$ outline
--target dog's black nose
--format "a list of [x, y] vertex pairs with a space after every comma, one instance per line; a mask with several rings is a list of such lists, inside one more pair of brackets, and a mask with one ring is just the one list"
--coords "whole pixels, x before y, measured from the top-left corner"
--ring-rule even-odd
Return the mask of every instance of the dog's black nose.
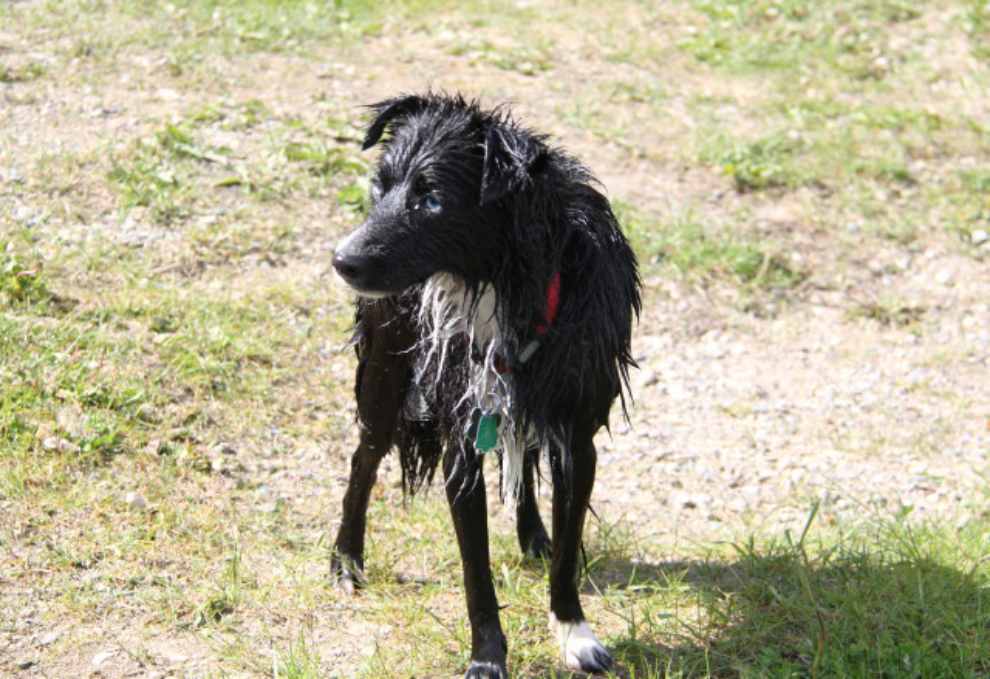
[[368, 259], [362, 256], [345, 253], [338, 250], [334, 253], [332, 264], [342, 278], [349, 282], [353, 282], [359, 280], [368, 268]]

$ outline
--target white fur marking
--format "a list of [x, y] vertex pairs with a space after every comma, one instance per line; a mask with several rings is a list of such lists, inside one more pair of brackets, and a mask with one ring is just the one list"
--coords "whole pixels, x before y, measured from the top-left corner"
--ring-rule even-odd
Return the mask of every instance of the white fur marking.
[[518, 502], [522, 485], [525, 452], [532, 438], [531, 432], [520, 432], [515, 420], [516, 409], [510, 373], [499, 374], [495, 368], [499, 357], [506, 358], [512, 349], [505, 344], [505, 324], [500, 316], [500, 306], [494, 290], [486, 285], [474, 297], [461, 280], [449, 274], [441, 273], [429, 278], [423, 288], [420, 316], [420, 325], [424, 332], [421, 342], [426, 351], [416, 380], [421, 380], [428, 365], [436, 360], [436, 380], [441, 378], [451, 343], [462, 335], [467, 335], [471, 346], [482, 357], [480, 363], [472, 363], [468, 384], [459, 404], [469, 403], [473, 408], [488, 407], [494, 396], [495, 410], [502, 417], [501, 446], [503, 453], [503, 485], [510, 507]]
[[582, 621], [574, 623], [560, 623], [551, 612], [550, 621], [550, 628], [557, 633], [558, 640], [565, 663], [568, 669], [579, 671], [587, 671], [583, 669], [598, 664], [595, 658], [595, 650], [607, 654], [603, 644], [599, 641], [586, 621]]

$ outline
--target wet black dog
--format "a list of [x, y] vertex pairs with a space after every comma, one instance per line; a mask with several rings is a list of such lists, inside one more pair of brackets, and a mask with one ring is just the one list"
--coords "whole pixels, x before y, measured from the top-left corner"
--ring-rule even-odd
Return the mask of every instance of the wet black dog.
[[[586, 623], [578, 595], [579, 550], [597, 462], [593, 436], [607, 421], [611, 404], [627, 387], [632, 323], [641, 306], [636, 260], [592, 174], [575, 159], [515, 124], [503, 110], [485, 111], [458, 96], [431, 93], [388, 100], [371, 107], [374, 115], [363, 144], [367, 150], [384, 138], [367, 220], [337, 247], [332, 264], [359, 295], [356, 330], [358, 363], [356, 392], [361, 429], [335, 545], [334, 574], [348, 591], [360, 584], [368, 500], [380, 460], [393, 446], [399, 450], [406, 486], [410, 491], [429, 481], [442, 459], [445, 487], [461, 552], [473, 648], [466, 677], [505, 677], [507, 648], [490, 568], [482, 458], [490, 451], [500, 459], [503, 496], [516, 505], [519, 541], [524, 551], [550, 558], [550, 619], [557, 632], [568, 668], [599, 673], [610, 667], [612, 659]], [[534, 469], [542, 456], [553, 483], [552, 544], [539, 516], [534, 489]]]

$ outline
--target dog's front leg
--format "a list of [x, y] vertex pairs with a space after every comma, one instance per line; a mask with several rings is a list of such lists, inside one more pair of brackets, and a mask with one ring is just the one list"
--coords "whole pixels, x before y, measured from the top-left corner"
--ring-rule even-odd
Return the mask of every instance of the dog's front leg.
[[389, 441], [387, 435], [382, 441], [380, 434], [362, 431], [360, 443], [351, 460], [351, 471], [343, 504], [343, 513], [341, 523], [334, 545], [331, 563], [331, 575], [341, 589], [348, 594], [353, 594], [356, 588], [361, 587], [364, 577], [363, 570], [364, 566], [363, 557], [366, 527], [366, 516], [371, 493], [377, 477], [377, 471], [383, 456], [388, 451]]
[[472, 442], [467, 442], [462, 449], [448, 448], [444, 457], [445, 486], [454, 526], [460, 549], [464, 574], [464, 585], [472, 634], [471, 663], [464, 679], [507, 679], [506, 660], [507, 644], [499, 619], [499, 610], [490, 565], [487, 520], [486, 493], [481, 456], [476, 454]]
[[550, 580], [551, 628], [557, 635], [566, 666], [572, 670], [594, 673], [605, 673], [612, 667], [612, 658], [593, 632], [585, 619], [578, 593], [579, 557], [586, 513], [594, 484], [596, 464], [596, 451], [592, 439], [594, 431], [582, 431], [584, 427], [576, 427], [569, 451], [562, 451], [562, 455], [569, 455], [568, 463], [569, 473], [565, 473], [557, 463], [553, 471], [553, 530]]
[[331, 575], [345, 592], [351, 593], [362, 584], [367, 509], [381, 460], [391, 447], [393, 434], [409, 379], [407, 364], [387, 341], [387, 337], [375, 342], [369, 332], [360, 350], [356, 386], [360, 442], [351, 459], [351, 467], [347, 490], [344, 497], [342, 519], [334, 545], [331, 566]]

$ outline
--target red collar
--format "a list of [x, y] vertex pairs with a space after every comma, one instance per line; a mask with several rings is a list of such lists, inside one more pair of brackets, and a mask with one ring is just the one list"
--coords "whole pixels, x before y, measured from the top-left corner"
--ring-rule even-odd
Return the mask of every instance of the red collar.
[[[543, 323], [534, 325], [535, 332], [541, 336], [547, 335], [555, 317], [559, 306], [561, 287], [561, 276], [558, 270], [553, 276], [548, 286], [546, 294], [546, 307], [544, 311]], [[510, 372], [514, 367], [522, 365], [529, 361], [539, 348], [541, 343], [540, 338], [534, 338], [524, 344], [517, 355], [509, 362], [502, 354], [498, 353], [494, 356], [493, 368], [497, 374], [504, 374]], [[482, 363], [482, 356], [472, 348], [472, 359], [477, 363]], [[462, 341], [466, 346], [470, 346], [470, 338], [465, 334]]]
[[559, 305], [561, 280], [560, 272], [556, 271], [548, 287], [546, 295], [546, 308], [544, 314], [545, 325], [536, 324], [535, 328], [538, 333], [542, 335], [546, 335], [552, 323], [557, 311]]

